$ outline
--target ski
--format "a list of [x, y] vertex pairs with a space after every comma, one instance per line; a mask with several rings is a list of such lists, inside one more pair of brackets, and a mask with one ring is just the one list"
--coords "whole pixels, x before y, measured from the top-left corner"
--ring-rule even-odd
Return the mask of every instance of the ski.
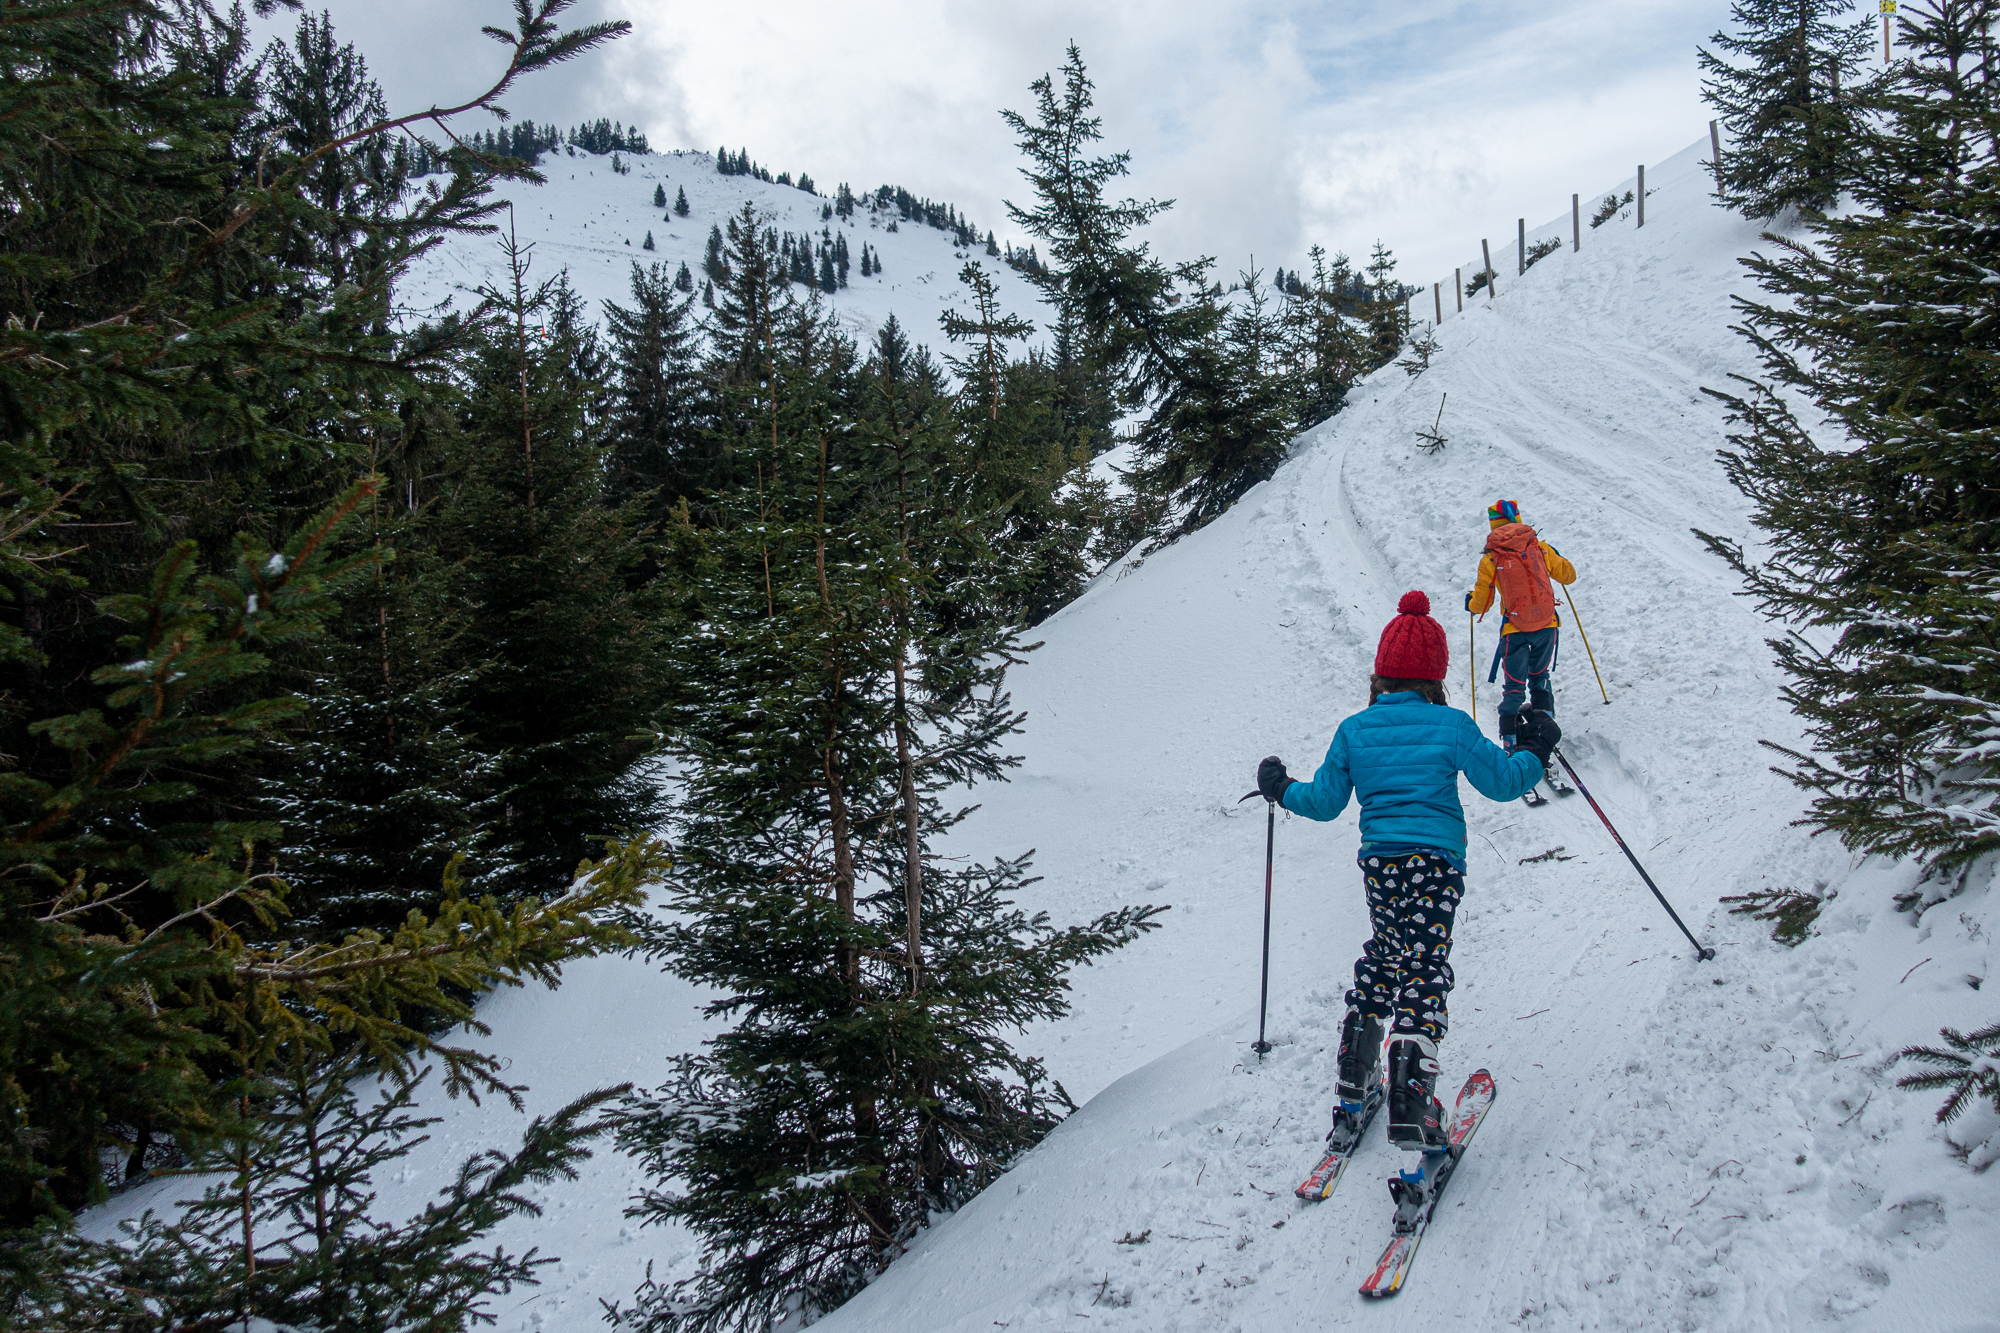
[[1390, 1177], [1389, 1186], [1398, 1204], [1394, 1234], [1379, 1261], [1359, 1289], [1363, 1297], [1381, 1300], [1400, 1291], [1444, 1189], [1495, 1098], [1496, 1086], [1488, 1070], [1480, 1069], [1467, 1079], [1457, 1097], [1447, 1131], [1447, 1147], [1435, 1169], [1436, 1175], [1420, 1189], [1412, 1188], [1403, 1177]]
[[1575, 794], [1575, 788], [1562, 776], [1551, 768], [1545, 774], [1545, 781], [1550, 790], [1558, 797], [1570, 796]]
[[1343, 1148], [1333, 1148], [1329, 1138], [1329, 1149], [1314, 1169], [1294, 1190], [1296, 1197], [1307, 1202], [1322, 1202], [1333, 1193], [1353, 1156], [1360, 1146], [1386, 1095], [1385, 1086], [1380, 1083], [1364, 1102], [1358, 1125]]
[[1523, 802], [1532, 808], [1537, 808], [1548, 803], [1548, 798], [1542, 795], [1537, 787], [1531, 787], [1521, 798]]

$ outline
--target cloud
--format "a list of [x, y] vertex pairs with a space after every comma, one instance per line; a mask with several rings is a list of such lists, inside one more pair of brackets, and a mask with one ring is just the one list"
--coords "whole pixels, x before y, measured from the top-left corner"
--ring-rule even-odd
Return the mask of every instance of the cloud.
[[[1567, 210], [1569, 195], [1606, 189], [1641, 160], [1659, 161], [1706, 133], [1694, 65], [1695, 46], [1728, 21], [1728, 0], [1506, 0], [1381, 3], [1252, 0], [1232, 5], [1116, 0], [1084, 6], [1053, 0], [848, 0], [844, 3], [687, 4], [684, 0], [583, 0], [566, 19], [629, 18], [635, 32], [606, 51], [525, 84], [509, 105], [518, 114], [565, 124], [601, 115], [643, 127], [657, 147], [744, 147], [772, 169], [809, 172], [820, 186], [893, 183], [954, 204], [1007, 238], [1003, 199], [1022, 199], [1018, 154], [997, 110], [1030, 106], [1029, 82], [1059, 67], [1067, 41], [1079, 43], [1095, 82], [1108, 148], [1132, 152], [1131, 194], [1177, 200], [1148, 236], [1164, 256], [1216, 255], [1220, 271], [1300, 264], [1310, 243], [1362, 256], [1378, 237], [1400, 255], [1403, 277], [1427, 282], [1476, 251], [1479, 235], [1510, 235], [1516, 215], [1537, 223]], [[476, 85], [500, 51], [474, 30], [504, 17], [504, 6], [484, 0], [342, 0], [334, 21], [368, 56], [396, 106], [438, 101]]]

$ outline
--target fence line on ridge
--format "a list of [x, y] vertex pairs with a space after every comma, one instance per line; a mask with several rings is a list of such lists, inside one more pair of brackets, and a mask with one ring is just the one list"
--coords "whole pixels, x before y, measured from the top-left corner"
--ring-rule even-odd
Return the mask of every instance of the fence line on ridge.
[[[1454, 268], [1455, 315], [1465, 311], [1465, 297], [1483, 286], [1489, 301], [1497, 297], [1497, 274], [1493, 265], [1489, 238], [1481, 237], [1481, 267], [1475, 274], [1472, 290], [1467, 291], [1462, 266]], [[1526, 238], [1526, 219], [1522, 217], [1517, 220], [1517, 276], [1525, 276], [1527, 268], [1550, 252], [1546, 250], [1530, 259]], [[1645, 226], [1645, 163], [1637, 164], [1633, 203], [1635, 229]], [[1722, 149], [1718, 122], [1708, 121], [1711, 156], [1707, 163], [1720, 190]], [[1580, 252], [1582, 235], [1581, 194], [1573, 193], [1571, 198], [1572, 252]], [[1440, 293], [1441, 283], [1433, 283], [1434, 327], [1443, 323], [1444, 315]], [[1414, 302], [1421, 294], [1420, 286], [1406, 298], [1406, 304]], [[1616, 200], [1616, 188], [1604, 195], [1604, 200]], [[1559, 248], [1560, 240], [1555, 239], [1551, 248]], [[1602, 224], [1594, 220], [1593, 228]]]

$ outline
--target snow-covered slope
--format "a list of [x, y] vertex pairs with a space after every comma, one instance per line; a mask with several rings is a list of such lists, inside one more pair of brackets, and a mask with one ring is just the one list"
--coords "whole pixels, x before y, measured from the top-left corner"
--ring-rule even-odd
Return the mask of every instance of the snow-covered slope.
[[[851, 219], [822, 220], [822, 208], [832, 200], [748, 176], [721, 176], [711, 152], [678, 151], [617, 157], [630, 172], [614, 173], [609, 155], [551, 153], [539, 165], [546, 184], [501, 183], [495, 195], [514, 204], [495, 219], [504, 233], [511, 220], [520, 241], [533, 243], [533, 275], [539, 280], [566, 269], [572, 286], [596, 311], [606, 299], [630, 306], [631, 265], [662, 262], [671, 275], [684, 261], [699, 286], [707, 238], [750, 200], [781, 235], [843, 229], [852, 253], [848, 287], [824, 298], [849, 333], [865, 341], [893, 312], [913, 341], [939, 350], [945, 343], [937, 321], [944, 310], [967, 308], [959, 272], [967, 260], [977, 260], [996, 279], [1003, 308], [1040, 324], [1041, 311], [1033, 289], [1003, 260], [985, 255], [983, 246], [956, 248], [951, 234], [915, 221], [900, 221], [892, 233], [897, 211], [858, 208]], [[421, 312], [448, 298], [463, 310], [481, 285], [501, 285], [502, 252], [492, 236], [454, 236], [431, 252], [398, 289], [408, 308]], [[864, 241], [883, 259], [883, 272], [864, 278], [859, 271]], [[670, 205], [683, 188], [690, 205], [688, 217], [673, 216]], [[663, 187], [669, 208], [653, 207], [654, 189]], [[642, 243], [650, 232], [657, 248], [647, 252]]]
[[[1134, 898], [1174, 903], [1168, 928], [1079, 978], [1076, 1017], [1035, 1040], [1086, 1106], [998, 1185], [940, 1226], [823, 1328], [854, 1330], [1132, 1329], [1444, 1328], [1989, 1329], [2000, 1279], [1994, 1178], [1971, 1174], [1928, 1121], [1936, 1098], [1895, 1090], [1882, 1062], [1904, 1044], [1994, 1017], [1970, 980], [1989, 975], [1990, 886], [1984, 880], [1913, 923], [1890, 904], [1916, 872], [1854, 858], [1788, 824], [1802, 806], [1755, 740], [1797, 738], [1762, 640], [1771, 634], [1689, 528], [1749, 537], [1744, 504], [1715, 466], [1720, 412], [1698, 389], [1749, 365], [1726, 324], [1755, 230], [1707, 203], [1698, 145], [1649, 174], [1648, 226], [1610, 223], [1445, 323], [1434, 368], [1414, 381], [1392, 366], [1363, 386], [1352, 409], [1303, 439], [1285, 469], [1206, 531], [1092, 591], [1045, 628], [1048, 644], [1013, 681], [1031, 717], [1023, 775], [965, 831], [970, 845], [1041, 848], [1041, 905], [1076, 916]], [[1402, 1163], [1377, 1135], [1333, 1200], [1309, 1209], [1289, 1195], [1324, 1135], [1344, 984], [1365, 929], [1352, 814], [1330, 826], [1286, 818], [1278, 830], [1270, 1057], [1253, 1057], [1264, 835], [1261, 802], [1234, 808], [1265, 752], [1309, 771], [1341, 717], [1361, 705], [1376, 636], [1405, 588], [1425, 588], [1454, 641], [1454, 699], [1467, 702], [1466, 616], [1455, 614], [1484, 537], [1483, 506], [1505, 495], [1579, 566], [1576, 600], [1613, 702], [1601, 703], [1580, 640], [1567, 635], [1557, 684], [1568, 755], [1657, 880], [1721, 956], [1699, 965], [1578, 796], [1536, 811], [1466, 795], [1473, 834], [1443, 1083], [1492, 1067], [1500, 1096], [1401, 1297], [1365, 1307], [1353, 1289], [1385, 1239], [1389, 1203], [1380, 1178]], [[1790, 951], [1716, 899], [1753, 888], [1820, 883], [1839, 891], [1812, 939]], [[1483, 679], [1497, 627], [1478, 631], [1481, 719], [1498, 699]], [[1413, 447], [1446, 393], [1441, 454]], [[1520, 863], [1557, 846], [1569, 860]]]
[[[988, 1192], [929, 1232], [873, 1286], [823, 1324], [829, 1333], [1101, 1327], [1187, 1330], [1592, 1328], [1992, 1330], [2000, 1234], [1993, 1174], [1973, 1174], [1930, 1120], [1936, 1097], [1896, 1091], [1886, 1060], [1905, 1044], [1990, 1021], [1990, 877], [1914, 919], [1890, 903], [1918, 879], [1911, 867], [1855, 859], [1789, 825], [1802, 806], [1755, 741], [1797, 739], [1763, 640], [1771, 634], [1689, 528], [1751, 538], [1743, 503], [1715, 466], [1720, 412], [1698, 390], [1750, 365], [1727, 325], [1754, 229], [1710, 206], [1694, 148], [1649, 173], [1648, 226], [1612, 222], [1445, 322], [1433, 369], [1414, 380], [1392, 366], [1359, 388], [1349, 411], [1303, 438], [1277, 476], [1208, 528], [1131, 571], [1114, 571], [1039, 631], [1047, 643], [1013, 678], [1027, 762], [959, 832], [961, 850], [984, 855], [1040, 848], [1030, 904], [1068, 921], [1132, 900], [1172, 903], [1164, 929], [1077, 976], [1075, 1014], [1025, 1038], [1086, 1106]], [[1309, 771], [1341, 718], [1363, 704], [1375, 638], [1404, 589], [1425, 588], [1452, 638], [1454, 701], [1468, 703], [1467, 620], [1455, 612], [1484, 538], [1484, 505], [1506, 496], [1579, 566], [1575, 597], [1613, 703], [1601, 704], [1581, 641], [1567, 632], [1557, 687], [1568, 755], [1662, 887], [1721, 956], [1699, 964], [1577, 796], [1537, 811], [1465, 797], [1475, 837], [1457, 939], [1446, 1084], [1485, 1064], [1500, 1096], [1401, 1297], [1365, 1307], [1352, 1290], [1384, 1239], [1389, 1207], [1380, 1179], [1401, 1162], [1376, 1134], [1334, 1199], [1308, 1209], [1289, 1196], [1324, 1134], [1343, 986], [1365, 931], [1352, 814], [1330, 826], [1286, 818], [1278, 831], [1269, 1058], [1254, 1059], [1264, 824], [1260, 802], [1236, 806], [1264, 753]], [[702, 1036], [698, 994], [628, 959], [576, 966], [562, 990], [498, 995], [483, 1011], [534, 1111], [619, 1079], [653, 1083]], [[542, 1287], [496, 1302], [499, 1330], [594, 1327], [598, 1297], [625, 1298], [650, 1261], [662, 1280], [692, 1272], [699, 1252], [685, 1233], [632, 1230], [620, 1211], [638, 1182], [626, 1160], [603, 1155], [501, 1239], [565, 1256]], [[515, 1139], [520, 1121], [503, 1110], [442, 1103], [433, 1137], [382, 1190], [384, 1211], [419, 1207], [469, 1151]], [[1716, 899], [1762, 886], [1835, 889], [1814, 937], [1790, 951]], [[184, 1193], [184, 1184], [126, 1195], [92, 1225]], [[1477, 629], [1481, 721], [1498, 699], [1483, 677], [1497, 628]], [[1415, 450], [1446, 392], [1443, 453]], [[652, 185], [638, 172], [593, 185], [648, 200]], [[1981, 1111], [1952, 1133], [1978, 1144], [2000, 1127]], [[892, 283], [908, 268], [882, 237]]]

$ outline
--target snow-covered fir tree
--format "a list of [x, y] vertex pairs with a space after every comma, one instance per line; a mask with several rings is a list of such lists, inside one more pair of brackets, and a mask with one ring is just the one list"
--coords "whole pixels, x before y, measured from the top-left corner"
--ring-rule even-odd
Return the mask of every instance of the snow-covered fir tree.
[[[1744, 326], [1770, 379], [1722, 396], [1735, 413], [1729, 474], [1753, 501], [1773, 554], [1758, 564], [1718, 541], [1770, 613], [1832, 635], [1830, 650], [1794, 635], [1773, 643], [1794, 682], [1789, 694], [1815, 745], [1813, 754], [1790, 752], [1793, 780], [1814, 793], [1813, 820], [1855, 848], [1921, 858], [1950, 870], [2000, 848], [2000, 763], [1990, 742], [2000, 721], [2000, 653], [1992, 608], [2000, 589], [2000, 438], [2000, 298], [1993, 283], [1993, 238], [2000, 230], [2000, 95], [1987, 73], [2000, 65], [1991, 0], [1941, 0], [1928, 10], [1905, 11], [1903, 63], [1867, 103], [1877, 122], [1853, 185], [1855, 212], [1815, 222], [1811, 242], [1781, 242], [1775, 255], [1746, 261], [1772, 300], [1747, 306]], [[1825, 428], [1801, 423], [1780, 388], [1829, 415]]]
[[1859, 81], [1874, 40], [1874, 22], [1868, 15], [1856, 16], [1847, 0], [1735, 0], [1731, 10], [1735, 31], [1719, 31], [1710, 39], [1716, 50], [1699, 49], [1703, 97], [1718, 113], [1731, 138], [1720, 163], [1719, 197], [1751, 218], [1771, 219], [1790, 208], [1824, 209], [1833, 203], [1858, 166], [1864, 129], [1857, 98]]

